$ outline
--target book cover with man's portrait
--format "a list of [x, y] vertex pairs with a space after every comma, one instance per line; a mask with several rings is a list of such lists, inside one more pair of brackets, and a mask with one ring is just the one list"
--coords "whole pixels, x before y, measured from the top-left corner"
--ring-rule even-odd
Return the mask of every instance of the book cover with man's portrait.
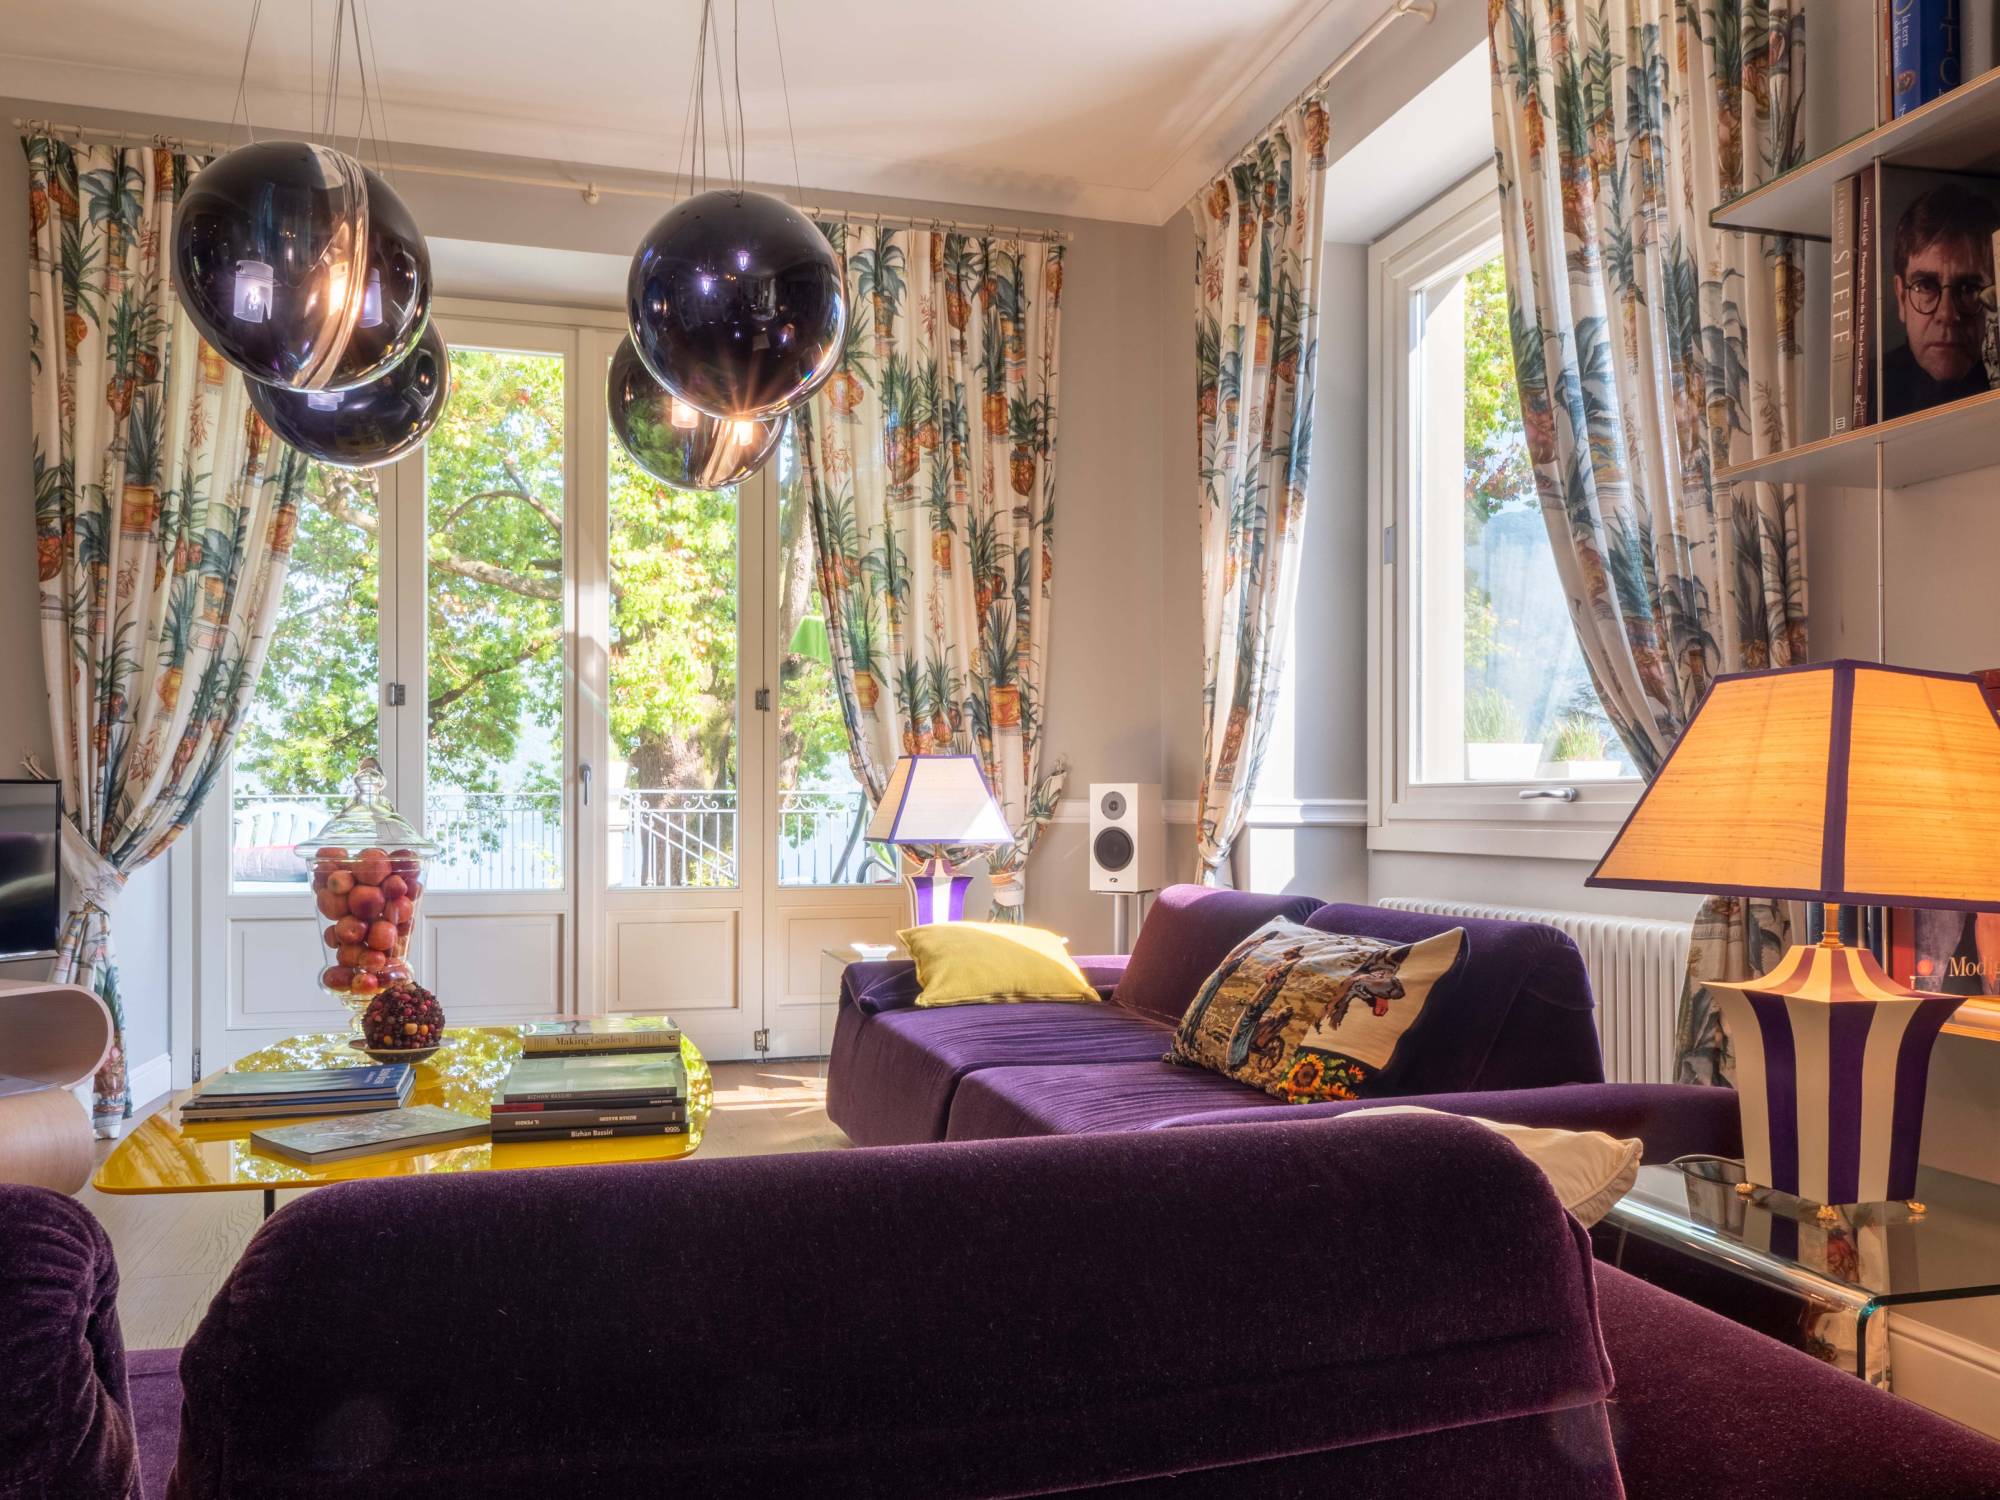
[[1986, 356], [1988, 311], [1994, 288], [1994, 235], [2000, 231], [2000, 180], [1977, 175], [1883, 166], [1876, 236], [1880, 294], [1880, 418], [1891, 419], [1984, 393], [1992, 388]]

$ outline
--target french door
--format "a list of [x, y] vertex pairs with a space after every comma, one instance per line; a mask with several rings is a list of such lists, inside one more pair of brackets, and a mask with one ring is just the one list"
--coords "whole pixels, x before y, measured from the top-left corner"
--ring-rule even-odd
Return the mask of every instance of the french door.
[[830, 1025], [821, 950], [887, 938], [902, 919], [888, 866], [859, 838], [866, 808], [852, 778], [811, 574], [809, 529], [790, 451], [736, 490], [697, 494], [668, 490], [635, 468], [608, 432], [602, 392], [619, 333], [612, 317], [450, 303], [437, 313], [454, 356], [451, 405], [419, 455], [368, 474], [315, 468], [308, 480], [282, 615], [224, 797], [212, 797], [196, 828], [195, 888], [200, 1066], [209, 1070], [291, 1033], [345, 1025], [345, 1010], [315, 989], [321, 931], [290, 849], [338, 805], [360, 756], [381, 758], [396, 805], [439, 846], [418, 915], [412, 961], [456, 1022], [502, 1021], [536, 1014], [670, 1011], [711, 1057], [820, 1052]]

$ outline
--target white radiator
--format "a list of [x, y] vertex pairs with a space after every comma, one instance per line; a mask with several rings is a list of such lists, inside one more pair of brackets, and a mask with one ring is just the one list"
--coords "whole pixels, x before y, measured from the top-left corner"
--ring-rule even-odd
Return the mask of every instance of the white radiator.
[[1377, 902], [1383, 907], [1452, 917], [1545, 923], [1567, 933], [1578, 946], [1588, 970], [1596, 1000], [1596, 1017], [1607, 1080], [1615, 1082], [1672, 1082], [1675, 1021], [1691, 942], [1691, 923], [1683, 922], [1394, 897]]

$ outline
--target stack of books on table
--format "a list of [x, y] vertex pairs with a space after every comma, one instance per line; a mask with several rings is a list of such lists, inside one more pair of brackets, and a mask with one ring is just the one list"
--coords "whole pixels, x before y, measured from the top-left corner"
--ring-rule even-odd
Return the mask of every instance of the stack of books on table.
[[183, 1123], [261, 1119], [282, 1116], [323, 1116], [395, 1109], [405, 1102], [411, 1090], [413, 1071], [408, 1063], [291, 1071], [230, 1072], [211, 1079], [180, 1106]]
[[681, 1030], [668, 1016], [623, 1016], [563, 1017], [526, 1022], [521, 1028], [522, 1052], [527, 1057], [547, 1056], [667, 1053], [678, 1054], [681, 1043]]
[[687, 1130], [686, 1073], [677, 1045], [673, 1050], [526, 1056], [516, 1062], [491, 1107], [492, 1140], [507, 1141], [586, 1140], [639, 1135], [681, 1134]]

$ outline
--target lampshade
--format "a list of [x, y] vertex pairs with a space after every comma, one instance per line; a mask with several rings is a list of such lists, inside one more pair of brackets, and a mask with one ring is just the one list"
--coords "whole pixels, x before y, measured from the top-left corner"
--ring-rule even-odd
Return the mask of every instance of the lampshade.
[[1974, 677], [1848, 661], [1719, 677], [1587, 883], [1591, 886], [1727, 894], [1851, 905], [1887, 905], [1976, 910], [2000, 906], [2000, 725]]
[[900, 757], [866, 832], [869, 840], [896, 844], [957, 845], [1007, 844], [1014, 837], [974, 755], [930, 755]]
[[[1587, 884], [1857, 905], [1982, 909], [2000, 904], [2000, 724], [1975, 677], [1838, 660], [1817, 665], [1718, 678]], [[1734, 1052], [1748, 1180], [1824, 1204], [1908, 1199], [1915, 1190], [1930, 1047], [1962, 997], [1914, 991], [1886, 976], [1869, 949], [1844, 947], [1831, 909], [1821, 943], [1792, 946], [1771, 971], [1748, 980], [1708, 980]]]

